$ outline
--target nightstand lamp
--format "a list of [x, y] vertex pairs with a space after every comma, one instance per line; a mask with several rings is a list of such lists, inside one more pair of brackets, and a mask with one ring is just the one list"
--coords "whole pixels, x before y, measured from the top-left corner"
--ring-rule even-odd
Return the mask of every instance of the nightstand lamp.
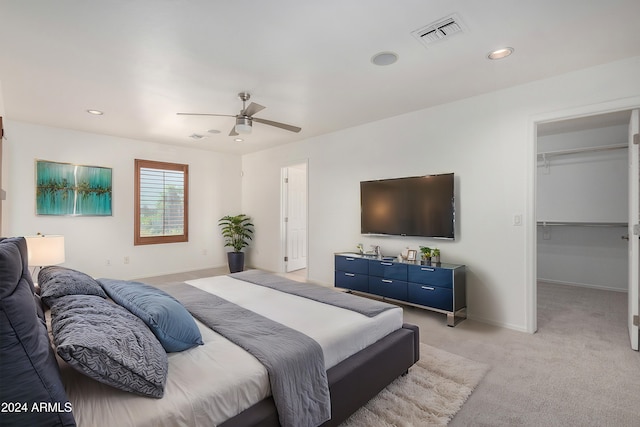
[[64, 236], [60, 235], [45, 235], [39, 234], [35, 236], [24, 236], [27, 243], [28, 261], [28, 266], [35, 268], [31, 276], [35, 276], [36, 268], [47, 266], [60, 264], [65, 262], [65, 255]]

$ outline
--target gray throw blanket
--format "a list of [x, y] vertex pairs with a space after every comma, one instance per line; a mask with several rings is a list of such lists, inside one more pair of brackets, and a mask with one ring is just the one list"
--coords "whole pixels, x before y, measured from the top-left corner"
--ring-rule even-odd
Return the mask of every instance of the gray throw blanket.
[[249, 270], [241, 272], [230, 274], [230, 277], [277, 290], [327, 304], [354, 311], [369, 317], [374, 317], [382, 312], [393, 308], [397, 308], [397, 306], [337, 291], [318, 285], [296, 281], [259, 270]]
[[272, 394], [278, 411], [280, 424], [284, 427], [316, 427], [331, 418], [329, 391], [322, 348], [316, 341], [306, 335], [230, 302], [222, 298], [184, 283], [180, 283], [163, 288], [184, 305], [193, 316], [210, 328], [246, 350], [259, 360], [268, 371]]

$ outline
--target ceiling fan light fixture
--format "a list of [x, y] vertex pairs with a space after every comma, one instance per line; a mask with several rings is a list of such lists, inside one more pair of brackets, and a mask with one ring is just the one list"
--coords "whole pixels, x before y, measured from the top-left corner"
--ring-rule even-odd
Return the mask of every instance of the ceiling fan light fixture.
[[244, 116], [240, 116], [242, 117], [237, 117], [236, 120], [235, 131], [239, 134], [250, 134], [252, 130], [252, 119], [248, 117]]

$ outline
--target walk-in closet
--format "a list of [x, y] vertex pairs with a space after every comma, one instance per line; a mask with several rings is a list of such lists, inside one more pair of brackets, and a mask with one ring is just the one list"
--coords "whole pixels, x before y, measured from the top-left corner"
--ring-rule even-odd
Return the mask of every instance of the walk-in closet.
[[[625, 111], [575, 119], [539, 124], [537, 130], [536, 208], [537, 232], [538, 327], [553, 327], [554, 322], [575, 322], [577, 327], [590, 324], [587, 319], [598, 318], [607, 319], [619, 333], [626, 333], [628, 274], [629, 258], [628, 253], [629, 181], [628, 172], [630, 111]], [[562, 315], [548, 315], [551, 306], [562, 305]]]

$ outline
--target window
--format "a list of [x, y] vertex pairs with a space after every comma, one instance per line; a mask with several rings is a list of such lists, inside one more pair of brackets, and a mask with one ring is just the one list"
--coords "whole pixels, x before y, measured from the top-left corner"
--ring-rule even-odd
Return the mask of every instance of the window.
[[134, 245], [182, 242], [188, 241], [188, 165], [135, 159], [135, 228]]

